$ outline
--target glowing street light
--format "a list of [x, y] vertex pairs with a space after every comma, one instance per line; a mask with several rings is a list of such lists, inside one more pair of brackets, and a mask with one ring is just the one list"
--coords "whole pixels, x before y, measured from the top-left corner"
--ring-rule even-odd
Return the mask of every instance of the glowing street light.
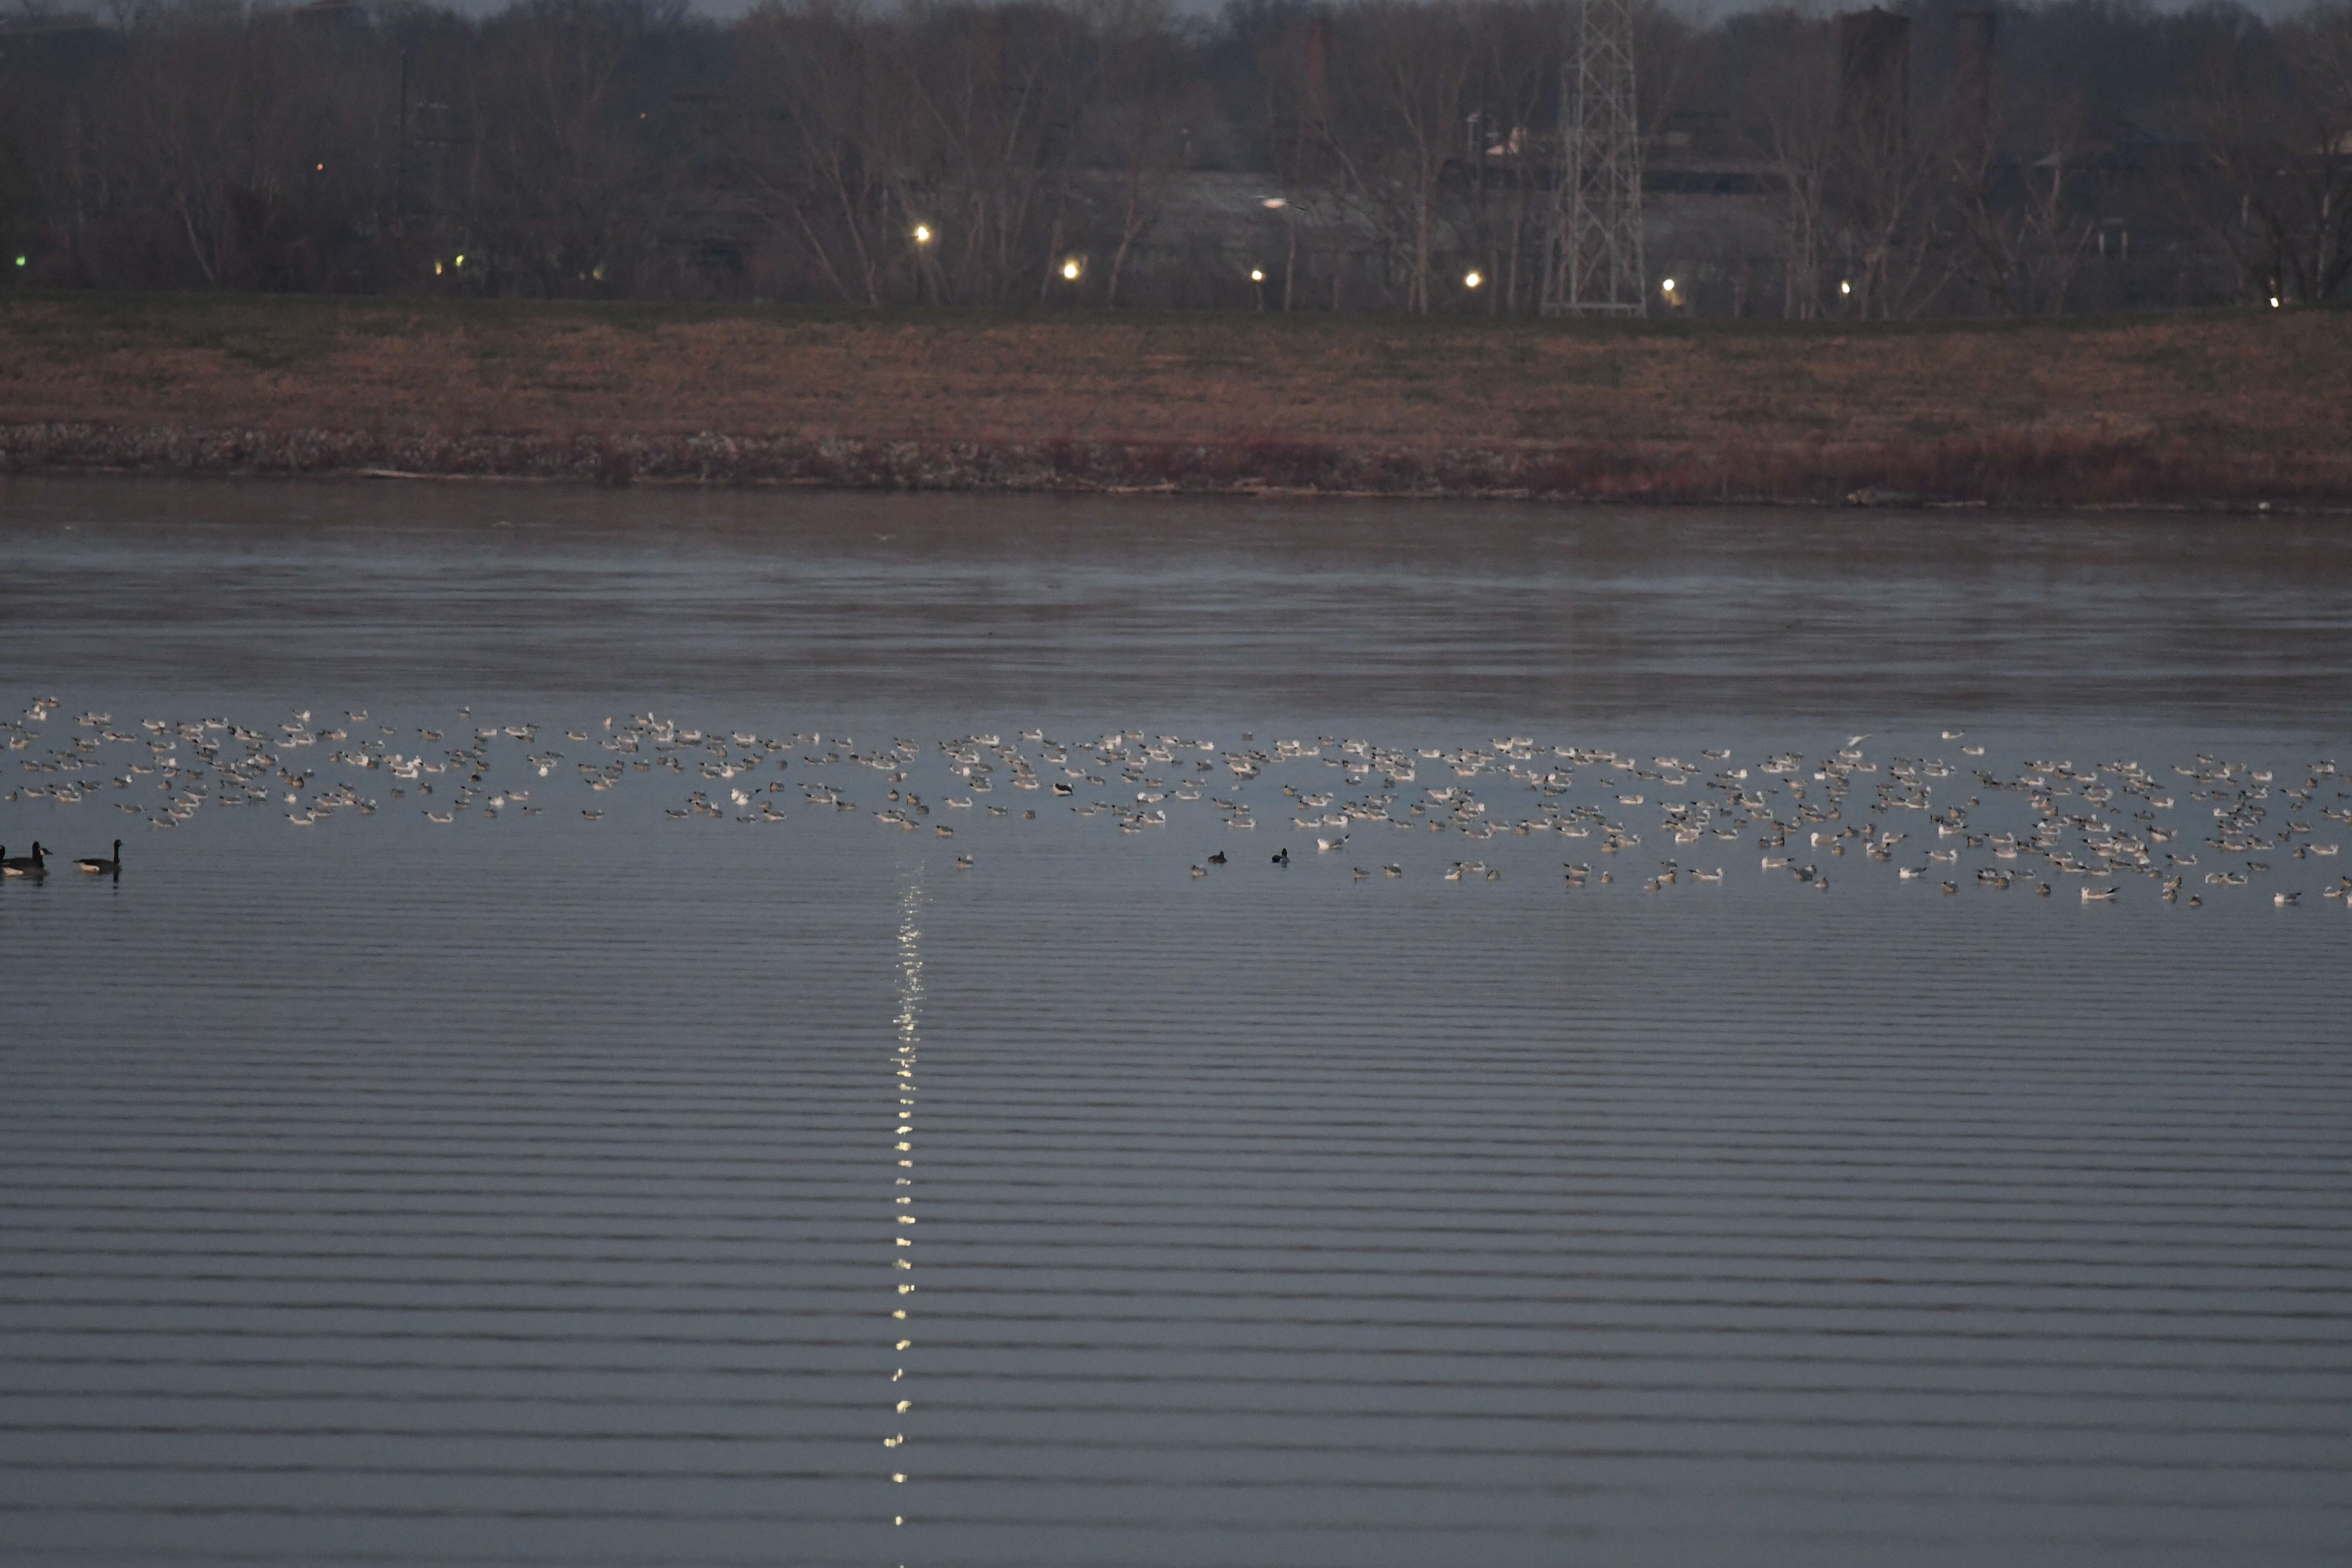
[[1253, 283], [1263, 283], [1265, 276], [1262, 268], [1253, 268], [1250, 271], [1248, 277]]
[[1475, 269], [1465, 273], [1463, 280], [1465, 288], [1474, 290], [1481, 287], [1485, 280], [1482, 273]]
[[1076, 258], [1064, 260], [1059, 270], [1062, 278], [1066, 281], [1076, 282], [1080, 277], [1083, 270], [1081, 262]]
[[934, 237], [932, 229], [927, 225], [918, 224], [911, 232], [911, 237], [914, 242], [919, 246], [930, 244]]
[[1849, 296], [1853, 293], [1852, 283], [1848, 280], [1842, 280], [1840, 284], [1840, 292], [1842, 296]]

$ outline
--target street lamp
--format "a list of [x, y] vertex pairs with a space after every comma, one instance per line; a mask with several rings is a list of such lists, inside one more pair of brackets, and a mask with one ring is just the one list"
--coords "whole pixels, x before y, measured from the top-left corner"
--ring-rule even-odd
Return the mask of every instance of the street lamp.
[[911, 238], [917, 246], [928, 246], [934, 237], [933, 230], [926, 224], [919, 224], [911, 230]]
[[1465, 274], [1463, 280], [1465, 288], [1474, 290], [1479, 289], [1485, 280], [1482, 273], [1474, 269]]

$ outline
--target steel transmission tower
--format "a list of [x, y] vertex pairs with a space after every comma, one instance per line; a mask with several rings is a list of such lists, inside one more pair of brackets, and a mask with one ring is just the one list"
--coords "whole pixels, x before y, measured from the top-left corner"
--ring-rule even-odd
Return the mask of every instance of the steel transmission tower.
[[1641, 184], [1641, 138], [1636, 113], [1632, 0], [1581, 0], [1573, 44], [1562, 72], [1562, 163], [1557, 188], [1558, 216], [1545, 313], [1644, 315], [1647, 302]]

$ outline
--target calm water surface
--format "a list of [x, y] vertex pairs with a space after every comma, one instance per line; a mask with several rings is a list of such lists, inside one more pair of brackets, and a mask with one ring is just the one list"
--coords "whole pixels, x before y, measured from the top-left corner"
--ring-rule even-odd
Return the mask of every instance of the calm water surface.
[[[2352, 534], [2335, 525], [2167, 519], [1365, 507], [0, 481], [0, 716], [13, 719], [0, 842], [89, 855], [124, 837], [122, 874], [0, 884], [0, 1556], [24, 1563], [1849, 1564], [2342, 1563], [2352, 1531], [2352, 1084], [2340, 857], [2352, 762]], [[2137, 833], [2159, 877], [1996, 855], [2041, 812], [1976, 775], [2050, 790], [2068, 843]], [[1705, 830], [1678, 843], [1664, 808], [1696, 802]], [[1875, 860], [1844, 829], [1904, 835]]]

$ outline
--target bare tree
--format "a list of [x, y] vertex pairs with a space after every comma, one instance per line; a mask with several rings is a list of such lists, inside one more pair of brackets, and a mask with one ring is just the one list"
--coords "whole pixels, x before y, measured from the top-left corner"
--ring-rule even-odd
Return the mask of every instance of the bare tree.
[[2052, 116], [2044, 131], [2046, 147], [2021, 155], [2003, 154], [1997, 124], [1988, 123], [1975, 133], [1949, 139], [1958, 210], [1976, 257], [1978, 280], [1998, 310], [2009, 315], [2063, 314], [2074, 278], [2089, 251], [2096, 222], [2077, 211], [2076, 190], [2084, 147], [2078, 110], [2069, 104]]
[[656, 101], [646, 89], [656, 40], [682, 23], [685, 0], [524, 0], [486, 25], [464, 89], [474, 135], [463, 216], [495, 290], [500, 268], [547, 296], [600, 291], [610, 273], [639, 264], [656, 227], [665, 184], [646, 143]]
[[1462, 151], [1467, 84], [1477, 53], [1478, 13], [1454, 4], [1410, 5], [1382, 0], [1348, 12], [1334, 55], [1341, 107], [1325, 124], [1332, 151], [1358, 190], [1373, 202], [1404, 256], [1404, 309], [1423, 314], [1433, 308], [1435, 265], [1444, 227], [1440, 202], [1447, 175]]
[[740, 165], [759, 195], [761, 217], [845, 304], [882, 305], [886, 258], [897, 249], [887, 227], [891, 189], [883, 130], [891, 111], [890, 51], [883, 47], [873, 24], [832, 0], [807, 0], [803, 5], [764, 5], [740, 23], [741, 42], [734, 59], [736, 82], [750, 112], [733, 148]]
[[1183, 92], [1174, 29], [1165, 0], [1101, 0], [1091, 14], [1102, 63], [1089, 106], [1090, 119], [1101, 126], [1105, 164], [1116, 174], [1116, 191], [1109, 206], [1114, 249], [1104, 288], [1104, 302], [1115, 306], [1131, 254], [1158, 223], [1176, 174], [1187, 159], [1191, 138], [1179, 107]]
[[1762, 130], [1765, 151], [1780, 183], [1784, 316], [1794, 321], [1817, 319], [1828, 300], [1825, 267], [1831, 246], [1831, 194], [1840, 158], [1835, 45], [1828, 26], [1792, 13], [1780, 16], [1774, 36], [1759, 40], [1756, 58], [1748, 72], [1751, 110]]
[[2248, 292], [2277, 300], [2314, 304], [2334, 298], [2352, 277], [2352, 6], [2337, 3], [2278, 27], [2276, 52], [2249, 48], [2212, 60], [2194, 121], [2202, 136], [2207, 174], [2233, 202], [2216, 203], [2192, 186], [2186, 193], [2191, 212], [2233, 258]]

